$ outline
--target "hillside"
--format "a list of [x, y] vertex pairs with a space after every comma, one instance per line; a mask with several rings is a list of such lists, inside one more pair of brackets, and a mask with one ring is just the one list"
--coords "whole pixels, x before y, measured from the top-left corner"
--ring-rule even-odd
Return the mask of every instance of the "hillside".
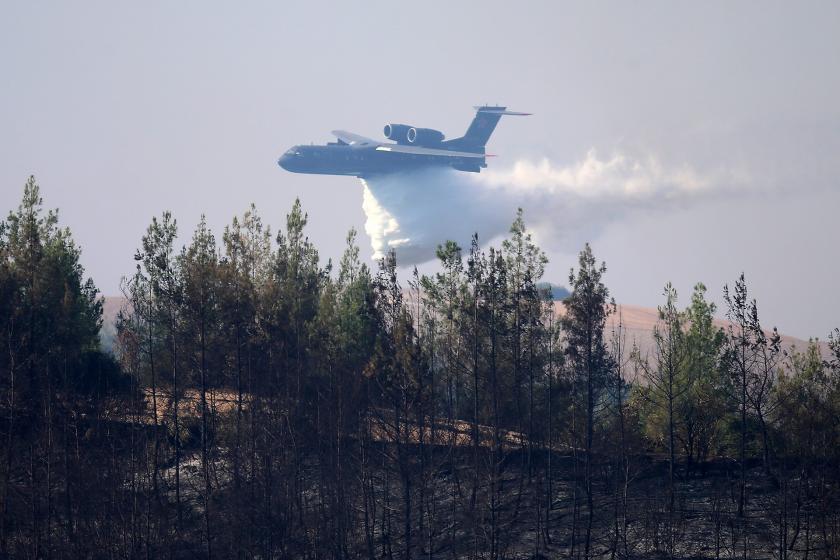
[[[643, 355], [653, 349], [653, 330], [658, 320], [658, 312], [656, 308], [619, 304], [616, 313], [609, 316], [606, 331], [610, 333], [617, 328], [620, 322], [626, 333], [626, 341], [628, 350], [635, 342]], [[781, 333], [782, 349], [787, 350], [794, 346], [801, 350], [807, 346], [808, 341]], [[725, 329], [729, 326], [729, 321], [718, 317], [714, 322], [716, 326]], [[564, 308], [562, 302], [555, 302], [555, 308], [558, 316], [564, 314]], [[825, 351], [825, 343], [820, 343]]]

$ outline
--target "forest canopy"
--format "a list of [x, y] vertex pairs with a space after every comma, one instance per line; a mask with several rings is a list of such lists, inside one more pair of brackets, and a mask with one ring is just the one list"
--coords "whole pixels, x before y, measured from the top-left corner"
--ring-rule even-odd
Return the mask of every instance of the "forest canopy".
[[115, 557], [486, 558], [693, 556], [837, 557], [840, 550], [840, 329], [801, 348], [783, 346], [778, 332], [763, 325], [743, 274], [724, 289], [726, 328], [715, 326], [716, 308], [699, 282], [684, 304], [673, 286], [665, 284], [651, 348], [635, 346], [607, 289], [608, 269], [586, 244], [569, 276], [567, 294], [543, 281], [547, 258], [529, 232], [520, 209], [501, 245], [485, 247], [476, 236], [468, 248], [441, 239], [438, 273], [398, 278], [398, 252], [391, 252], [372, 269], [361, 260], [354, 230], [338, 263], [324, 262], [306, 233], [308, 217], [297, 200], [275, 233], [252, 205], [216, 235], [202, 218], [186, 244], [179, 247], [177, 218], [165, 211], [138, 235], [134, 270], [126, 271], [113, 355], [101, 350], [102, 298], [81, 264], [82, 253], [55, 211], [45, 211], [38, 183], [30, 176], [19, 207], [0, 222], [0, 501], [0, 557]]

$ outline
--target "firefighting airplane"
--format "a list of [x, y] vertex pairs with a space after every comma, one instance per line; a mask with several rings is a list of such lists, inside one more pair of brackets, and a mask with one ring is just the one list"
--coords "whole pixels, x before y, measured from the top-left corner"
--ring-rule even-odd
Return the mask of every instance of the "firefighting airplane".
[[401, 124], [385, 124], [383, 135], [394, 143], [381, 142], [345, 131], [332, 131], [338, 141], [322, 145], [295, 145], [282, 155], [278, 161], [279, 166], [288, 171], [299, 173], [357, 176], [361, 178], [431, 167], [449, 167], [461, 171], [478, 173], [483, 168], [487, 167], [485, 146], [502, 115], [525, 116], [531, 113], [507, 111], [503, 106], [475, 106], [476, 114], [465, 135], [459, 138], [445, 140], [444, 134], [437, 130]]

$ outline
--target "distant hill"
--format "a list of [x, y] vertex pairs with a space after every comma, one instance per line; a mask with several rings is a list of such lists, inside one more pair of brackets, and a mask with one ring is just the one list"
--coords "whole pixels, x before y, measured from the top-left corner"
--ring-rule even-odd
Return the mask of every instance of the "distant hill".
[[[649, 353], [653, 350], [653, 329], [658, 321], [658, 310], [654, 308], [619, 304], [615, 313], [608, 317], [606, 329], [608, 338], [613, 330], [617, 328], [620, 322], [626, 334], [626, 340], [628, 351], [635, 342], [642, 354]], [[808, 341], [780, 333], [782, 340], [782, 349], [787, 350], [794, 346], [802, 351], [808, 346]], [[554, 303], [558, 316], [566, 313], [563, 303], [558, 301]], [[714, 319], [714, 325], [725, 329], [730, 323], [724, 319]]]
[[548, 289], [551, 291], [552, 300], [557, 301], [561, 301], [570, 295], [570, 293], [568, 289], [562, 286], [553, 284], [548, 282], [541, 282], [537, 284], [537, 288], [541, 290]]

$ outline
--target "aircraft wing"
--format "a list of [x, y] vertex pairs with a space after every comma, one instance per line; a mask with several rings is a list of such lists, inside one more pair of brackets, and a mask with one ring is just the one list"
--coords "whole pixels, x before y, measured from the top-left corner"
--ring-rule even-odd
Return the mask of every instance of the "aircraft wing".
[[439, 156], [457, 157], [476, 158], [483, 159], [486, 155], [481, 153], [455, 151], [422, 147], [414, 146], [409, 146], [397, 144], [381, 144], [375, 150], [399, 153], [422, 155]]
[[340, 130], [336, 130], [331, 133], [342, 141], [350, 145], [379, 145], [381, 142], [359, 135], [349, 132]]

